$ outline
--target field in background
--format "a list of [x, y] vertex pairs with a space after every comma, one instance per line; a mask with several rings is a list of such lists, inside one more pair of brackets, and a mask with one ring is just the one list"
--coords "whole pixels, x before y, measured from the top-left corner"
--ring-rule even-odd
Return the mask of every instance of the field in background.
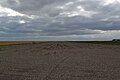
[[88, 43], [97, 44], [110, 45], [120, 45], [120, 41], [71, 41], [69, 42], [81, 43]]
[[0, 46], [5, 46], [16, 45], [27, 44], [31, 44], [33, 42], [31, 41], [32, 42], [28, 41], [2, 41], [4, 42], [0, 42]]
[[[116, 42], [112, 41], [59, 41], [62, 42], [67, 42], [80, 43], [86, 43], [97, 44], [110, 45], [120, 45], [120, 41], [117, 42], [116, 40]], [[4, 41], [2, 42], [0, 42], [0, 46], [6, 46], [15, 45], [28, 44], [34, 44], [41, 43], [41, 41], [8, 41], [10, 42], [6, 41], [7, 42]], [[58, 42], [56, 41], [48, 41], [51, 42]], [[46, 42], [48, 42], [47, 40]]]
[[0, 46], [4, 46], [13, 45], [19, 44], [16, 42], [0, 42]]

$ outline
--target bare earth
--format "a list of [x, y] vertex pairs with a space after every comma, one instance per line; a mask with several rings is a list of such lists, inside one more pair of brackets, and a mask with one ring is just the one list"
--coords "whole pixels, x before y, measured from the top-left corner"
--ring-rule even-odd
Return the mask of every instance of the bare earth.
[[2, 46], [0, 52], [0, 80], [120, 80], [120, 45], [110, 45], [92, 44], [82, 43], [62, 42], [40, 42], [38, 43], [31, 43], [19, 45], [16, 45]]

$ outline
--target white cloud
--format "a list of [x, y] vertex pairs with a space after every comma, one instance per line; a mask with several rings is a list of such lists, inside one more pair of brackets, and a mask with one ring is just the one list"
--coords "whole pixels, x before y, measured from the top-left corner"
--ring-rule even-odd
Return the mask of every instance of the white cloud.
[[74, 11], [68, 11], [61, 13], [60, 14], [60, 15], [68, 17], [81, 16], [87, 17], [90, 18], [95, 14], [97, 14], [97, 12], [87, 11], [81, 10], [78, 10]]
[[[98, 12], [90, 11], [85, 10], [81, 5], [75, 6], [75, 7], [73, 6], [77, 3], [76, 2], [72, 3], [74, 2], [70, 2], [66, 3], [66, 4], [62, 6], [59, 6], [56, 8], [61, 9], [62, 9], [62, 13], [61, 11], [60, 15], [68, 17], [81, 16], [87, 17], [90, 18], [94, 15], [99, 13]], [[71, 7], [72, 6], [74, 7]]]
[[32, 19], [38, 18], [36, 16], [32, 15], [28, 16], [30, 15], [23, 14], [9, 8], [4, 7], [0, 5], [0, 17], [5, 16], [11, 17], [9, 16], [13, 17], [17, 16], [22, 17], [26, 17]]
[[79, 6], [77, 6], [77, 10], [78, 9], [81, 11], [85, 11], [85, 9], [83, 7]]
[[0, 5], [0, 16], [19, 16], [23, 17], [25, 15], [23, 14], [22, 14], [11, 9], [3, 7]]
[[65, 3], [65, 4], [61, 6], [57, 6], [58, 9], [65, 9], [65, 8], [74, 4], [74, 2], [67, 2], [69, 3]]
[[102, 21], [120, 21], [120, 16], [118, 15], [114, 15], [116, 16], [111, 16], [107, 18], [103, 19], [100, 20]]
[[67, 6], [74, 4], [74, 2], [69, 2], [64, 5]]
[[20, 1], [18, 0], [13, 0], [19, 5], [20, 5]]
[[102, 0], [104, 1], [104, 5], [109, 5], [115, 3], [120, 3], [120, 0]]
[[19, 23], [22, 24], [26, 23], [26, 21], [22, 20], [20, 20]]

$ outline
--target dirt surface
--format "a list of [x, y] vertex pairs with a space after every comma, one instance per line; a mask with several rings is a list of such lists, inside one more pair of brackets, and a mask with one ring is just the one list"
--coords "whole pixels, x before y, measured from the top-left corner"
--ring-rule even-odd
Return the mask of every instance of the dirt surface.
[[110, 45], [92, 44], [82, 43], [62, 42], [39, 42], [35, 43], [34, 43], [18, 45], [4, 46], [0, 47], [0, 80], [120, 80], [120, 45]]

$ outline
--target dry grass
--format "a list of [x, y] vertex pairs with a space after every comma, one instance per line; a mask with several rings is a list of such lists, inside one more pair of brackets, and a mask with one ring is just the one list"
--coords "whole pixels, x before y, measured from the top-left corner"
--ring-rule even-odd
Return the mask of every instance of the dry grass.
[[16, 42], [0, 42], [0, 46], [4, 46], [13, 45], [20, 44]]
[[12, 41], [8, 42], [4, 41], [2, 42], [0, 42], [0, 46], [5, 46], [18, 45], [27, 44], [31, 44], [33, 42], [29, 41], [31, 42], [21, 41]]

